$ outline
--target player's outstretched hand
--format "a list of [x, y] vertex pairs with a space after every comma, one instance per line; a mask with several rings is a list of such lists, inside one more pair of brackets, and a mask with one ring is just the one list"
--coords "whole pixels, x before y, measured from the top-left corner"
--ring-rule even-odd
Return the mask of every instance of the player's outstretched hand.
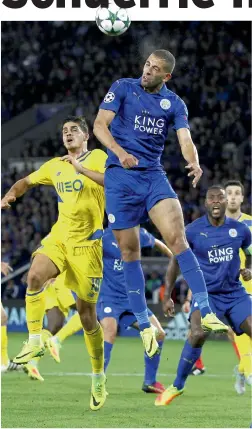
[[60, 158], [62, 159], [60, 160], [65, 161], [71, 163], [74, 167], [77, 172], [82, 173], [83, 169], [82, 165], [73, 157], [70, 155], [66, 155]]
[[195, 188], [203, 173], [203, 171], [198, 163], [190, 163], [184, 168], [191, 170], [188, 175], [190, 178], [190, 176], [194, 176], [194, 178], [192, 184], [194, 188]]
[[11, 272], [13, 271], [12, 267], [7, 263], [3, 262], [1, 262], [1, 272], [6, 276]]
[[139, 162], [137, 158], [134, 156], [125, 152], [119, 158], [119, 160], [123, 168], [128, 169], [133, 168], [131, 167], [137, 166]]
[[182, 307], [182, 311], [185, 313], [189, 313], [190, 309], [191, 306], [189, 301], [187, 300], [186, 300], [183, 305]]
[[16, 198], [13, 196], [5, 196], [1, 201], [1, 209], [10, 209], [11, 207], [11, 205], [10, 204], [16, 201]]
[[240, 269], [240, 273], [244, 281], [250, 281], [252, 278], [252, 271], [250, 269], [244, 268], [245, 269]]
[[173, 317], [174, 317], [175, 313], [175, 309], [173, 300], [170, 298], [166, 298], [165, 296], [163, 303], [163, 310], [166, 317], [168, 316]]

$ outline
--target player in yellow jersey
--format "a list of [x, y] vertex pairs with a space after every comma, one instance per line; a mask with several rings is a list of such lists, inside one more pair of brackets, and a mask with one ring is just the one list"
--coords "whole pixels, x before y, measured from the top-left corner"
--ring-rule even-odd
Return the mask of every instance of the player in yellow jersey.
[[[252, 340], [245, 334], [238, 336], [234, 334], [234, 340], [240, 355], [240, 360], [239, 364], [235, 369], [236, 380], [235, 385], [235, 389], [239, 395], [245, 393], [245, 389], [246, 383], [252, 387]], [[228, 203], [226, 211], [226, 215], [231, 218], [238, 220], [238, 221], [246, 224], [252, 232], [252, 216], [242, 213], [241, 208], [244, 198], [244, 187], [240, 181], [235, 180], [227, 181], [224, 186], [226, 190]], [[246, 270], [244, 253], [240, 251], [241, 268], [240, 272], [241, 274], [240, 279], [243, 285], [249, 294], [252, 294], [252, 283], [250, 271]]]
[[[63, 142], [68, 153], [67, 157], [51, 159], [30, 175], [16, 182], [3, 198], [1, 204], [4, 209], [10, 208], [10, 204], [20, 197], [32, 187], [40, 184], [54, 186], [58, 196], [58, 204], [59, 216], [49, 235], [42, 241], [41, 246], [33, 255], [33, 261], [27, 277], [26, 312], [29, 337], [22, 350], [14, 359], [15, 363], [26, 364], [34, 358], [44, 354], [44, 346], [41, 338], [43, 318], [45, 311], [45, 292], [43, 286], [49, 279], [57, 277], [61, 272], [66, 271], [65, 286], [76, 292], [77, 296], [77, 307], [85, 333], [85, 340], [93, 371], [90, 405], [91, 410], [96, 410], [102, 407], [106, 399], [104, 367], [104, 357], [103, 334], [101, 327], [97, 320], [96, 306], [102, 275], [102, 243], [104, 207], [104, 198], [103, 177], [107, 155], [102, 151], [97, 149], [92, 151], [87, 151], [88, 129], [85, 119], [81, 117], [68, 117], [63, 123], [62, 130]], [[81, 173], [77, 172], [72, 163], [80, 165]], [[100, 185], [91, 179], [100, 181]]]

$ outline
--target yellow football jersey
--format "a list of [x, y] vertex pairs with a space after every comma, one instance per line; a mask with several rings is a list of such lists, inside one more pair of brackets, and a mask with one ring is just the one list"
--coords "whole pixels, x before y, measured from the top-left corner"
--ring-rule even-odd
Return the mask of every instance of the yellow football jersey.
[[[58, 196], [58, 208], [59, 212], [58, 219], [51, 231], [50, 235], [69, 245], [74, 244], [79, 244], [87, 246], [92, 246], [96, 240], [101, 238], [103, 230], [104, 207], [105, 203], [104, 188], [85, 176], [76, 172], [73, 166], [69, 163], [61, 160], [59, 156], [42, 165], [38, 170], [29, 175], [30, 182], [35, 185], [37, 184], [50, 185], [54, 186]], [[83, 166], [91, 170], [105, 173], [105, 164], [107, 157], [106, 153], [98, 149], [85, 152], [77, 159]]]
[[[252, 233], [252, 216], [242, 213], [240, 217], [237, 220], [240, 222], [245, 223], [250, 229]], [[244, 281], [241, 276], [240, 278], [241, 282], [249, 293], [252, 293], [252, 281]], [[240, 251], [240, 256], [241, 264], [241, 268], [245, 268], [245, 256], [243, 251], [241, 249]]]

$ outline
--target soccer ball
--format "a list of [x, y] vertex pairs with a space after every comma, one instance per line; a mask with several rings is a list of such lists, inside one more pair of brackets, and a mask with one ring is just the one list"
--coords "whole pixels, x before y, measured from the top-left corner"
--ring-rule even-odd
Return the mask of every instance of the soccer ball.
[[95, 19], [98, 27], [102, 32], [109, 36], [118, 36], [124, 33], [129, 27], [131, 23], [127, 10], [119, 7], [113, 2], [109, 2], [109, 7], [105, 8], [99, 7], [97, 10]]

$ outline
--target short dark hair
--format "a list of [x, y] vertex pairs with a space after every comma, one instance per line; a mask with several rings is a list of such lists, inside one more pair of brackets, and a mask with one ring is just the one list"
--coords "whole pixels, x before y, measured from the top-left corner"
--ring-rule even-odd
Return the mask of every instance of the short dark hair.
[[73, 116], [69, 115], [63, 120], [62, 124], [62, 128], [63, 128], [64, 124], [68, 122], [73, 122], [78, 124], [81, 129], [84, 133], [88, 133], [88, 126], [86, 120], [83, 116]]
[[165, 62], [165, 68], [168, 73], [172, 73], [175, 67], [176, 60], [172, 53], [170, 51], [162, 49], [158, 50], [156, 50], [151, 54], [162, 60]]
[[226, 182], [225, 183], [224, 185], [225, 191], [227, 187], [230, 186], [236, 186], [241, 188], [242, 194], [243, 196], [244, 194], [244, 187], [242, 183], [238, 180], [230, 180]]
[[209, 191], [213, 189], [217, 189], [226, 191], [225, 190], [225, 187], [219, 184], [213, 184], [215, 185], [211, 185], [207, 190], [207, 194], [208, 192]]

